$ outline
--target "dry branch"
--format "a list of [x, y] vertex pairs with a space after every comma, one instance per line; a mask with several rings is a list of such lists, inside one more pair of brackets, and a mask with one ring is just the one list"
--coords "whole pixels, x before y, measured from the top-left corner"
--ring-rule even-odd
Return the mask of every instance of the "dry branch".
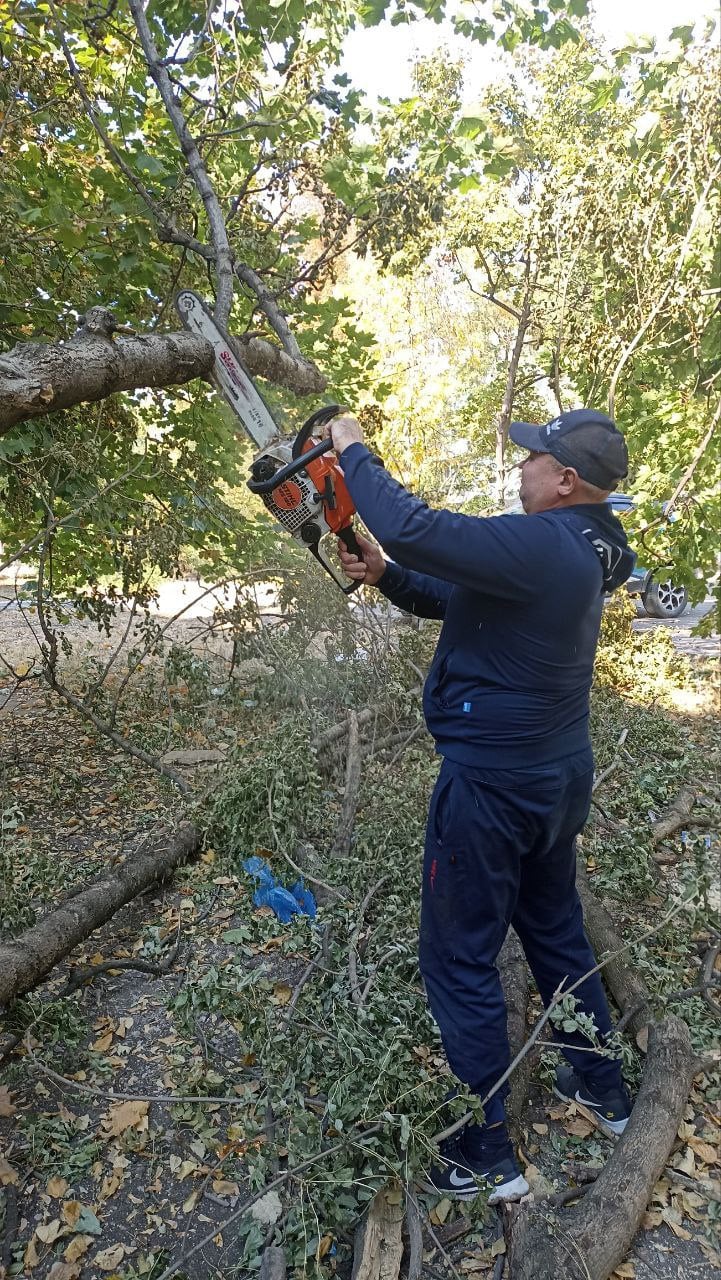
[[200, 843], [200, 834], [191, 824], [182, 824], [167, 846], [139, 855], [117, 867], [113, 873], [96, 881], [85, 890], [65, 902], [41, 921], [12, 941], [0, 945], [0, 1005], [34, 988], [55, 965], [134, 897], [166, 877], [195, 853]]
[[347, 719], [348, 727], [348, 737], [344, 794], [340, 817], [329, 857], [333, 860], [345, 858], [349, 855], [353, 829], [361, 784], [361, 758], [358, 717], [354, 710], [349, 710]]
[[505, 1211], [505, 1229], [512, 1280], [606, 1280], [626, 1256], [655, 1184], [661, 1174], [674, 1141], [697, 1065], [686, 1025], [672, 1015], [650, 1029], [648, 1054], [641, 1086], [627, 1128], [593, 1186], [583, 1200], [564, 1213], [555, 1213], [545, 1204], [508, 1207]]

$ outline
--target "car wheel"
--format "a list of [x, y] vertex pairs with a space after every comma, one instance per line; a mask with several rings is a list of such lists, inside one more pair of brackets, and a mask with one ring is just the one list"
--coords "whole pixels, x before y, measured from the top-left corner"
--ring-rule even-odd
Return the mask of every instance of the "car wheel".
[[670, 581], [660, 582], [652, 578], [642, 596], [643, 605], [647, 614], [656, 618], [668, 618], [681, 616], [688, 604], [688, 595], [686, 587], [682, 585], [677, 585]]

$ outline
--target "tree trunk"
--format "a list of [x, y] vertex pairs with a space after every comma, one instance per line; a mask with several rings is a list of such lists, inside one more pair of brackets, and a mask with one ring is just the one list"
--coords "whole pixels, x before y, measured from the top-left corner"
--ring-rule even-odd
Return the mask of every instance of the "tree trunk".
[[672, 1015], [650, 1029], [648, 1054], [639, 1093], [627, 1127], [591, 1190], [572, 1209], [555, 1211], [542, 1203], [509, 1207], [503, 1211], [511, 1280], [606, 1280], [627, 1254], [654, 1187], [668, 1159], [697, 1066], [686, 1024]]
[[196, 852], [200, 842], [200, 834], [191, 824], [184, 824], [178, 828], [168, 846], [136, 856], [119, 866], [113, 873], [98, 880], [68, 899], [41, 921], [12, 941], [0, 944], [0, 1006], [36, 986], [56, 964], [135, 896], [167, 876]]

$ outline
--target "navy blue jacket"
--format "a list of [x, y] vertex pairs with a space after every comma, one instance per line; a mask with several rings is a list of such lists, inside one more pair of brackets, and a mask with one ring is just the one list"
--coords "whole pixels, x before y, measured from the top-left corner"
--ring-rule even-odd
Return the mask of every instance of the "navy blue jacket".
[[621, 526], [605, 504], [578, 505], [534, 514], [480, 518], [430, 508], [395, 481], [362, 444], [353, 444], [343, 451], [341, 461], [349, 491], [364, 522], [392, 559], [377, 587], [397, 606], [422, 617], [443, 619], [443, 627], [424, 690], [424, 716], [441, 754], [463, 765], [488, 768], [529, 768], [559, 760], [588, 748], [589, 695], [604, 594], [627, 579], [635, 561]]

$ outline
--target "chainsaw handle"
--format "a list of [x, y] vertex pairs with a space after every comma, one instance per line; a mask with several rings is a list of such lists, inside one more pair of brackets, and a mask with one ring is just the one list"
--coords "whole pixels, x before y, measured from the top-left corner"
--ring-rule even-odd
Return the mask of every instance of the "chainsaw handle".
[[349, 552], [355, 555], [362, 561], [363, 555], [354, 530], [352, 526], [348, 525], [338, 531], [337, 535], [342, 541]]
[[331, 438], [320, 442], [278, 470], [268, 480], [256, 480], [251, 478], [247, 481], [248, 487], [251, 491], [262, 495], [270, 493], [279, 486], [305, 468], [307, 463], [334, 449]]
[[[324, 406], [312, 414], [303, 424], [295, 438], [292, 447], [292, 459], [296, 460], [301, 454], [308, 438], [316, 427], [325, 425], [343, 411], [343, 406], [335, 404]], [[310, 455], [310, 451], [305, 455], [307, 459]], [[312, 456], [320, 456], [316, 454]]]

